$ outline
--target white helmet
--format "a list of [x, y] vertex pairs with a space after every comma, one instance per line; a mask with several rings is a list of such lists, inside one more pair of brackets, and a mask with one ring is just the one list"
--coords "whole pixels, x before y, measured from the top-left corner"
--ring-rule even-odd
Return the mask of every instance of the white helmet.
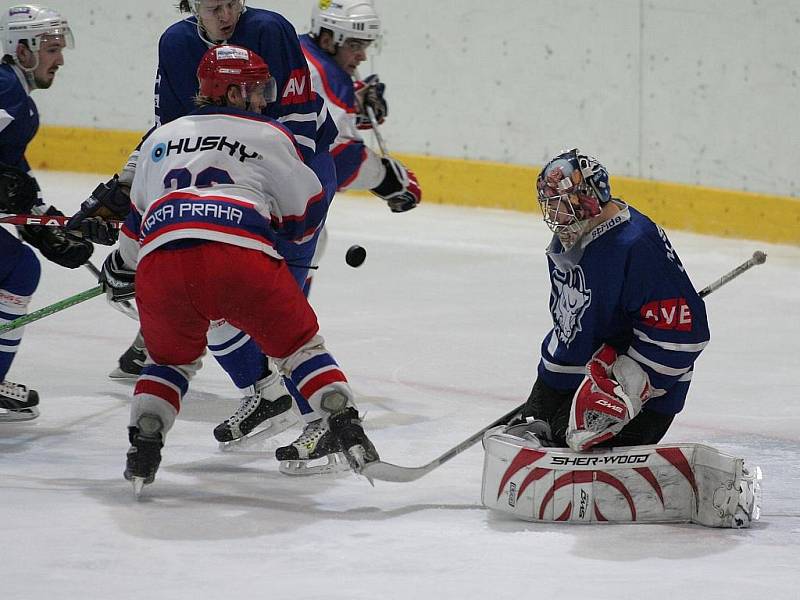
[[40, 38], [44, 36], [58, 36], [62, 37], [67, 48], [74, 48], [74, 38], [67, 20], [61, 16], [58, 11], [36, 5], [27, 4], [13, 6], [4, 11], [0, 19], [0, 42], [2, 42], [2, 54], [16, 57], [16, 51], [18, 44], [22, 41], [26, 41], [29, 48], [34, 53], [39, 50]]
[[311, 25], [311, 34], [317, 38], [323, 28], [333, 31], [334, 43], [341, 44], [348, 38], [353, 38], [367, 40], [377, 40], [381, 34], [381, 24], [371, 0], [317, 0], [312, 10]]

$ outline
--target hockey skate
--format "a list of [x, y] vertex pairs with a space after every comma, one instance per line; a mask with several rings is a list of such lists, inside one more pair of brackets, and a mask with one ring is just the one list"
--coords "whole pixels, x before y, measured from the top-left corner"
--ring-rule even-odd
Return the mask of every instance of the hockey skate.
[[39, 403], [38, 393], [34, 390], [29, 390], [26, 386], [3, 380], [0, 384], [0, 423], [5, 422], [17, 422], [33, 420], [39, 416], [39, 411], [37, 407]]
[[349, 470], [349, 465], [337, 441], [321, 418], [306, 425], [301, 435], [289, 445], [277, 448], [275, 453], [276, 459], [280, 461], [279, 468], [280, 472], [287, 475], [310, 475], [334, 473]]
[[[286, 389], [281, 376], [276, 372], [272, 372], [252, 386], [252, 394], [244, 397], [235, 413], [217, 426], [214, 430], [214, 436], [220, 444], [220, 449], [229, 450], [236, 446], [248, 444], [260, 438], [270, 437], [285, 430], [296, 422], [297, 418], [291, 410], [293, 400]], [[256, 431], [257, 426], [266, 425]]]
[[333, 437], [337, 440], [352, 470], [359, 474], [366, 464], [380, 460], [378, 452], [363, 430], [358, 412], [354, 407], [349, 407], [341, 411], [333, 414], [329, 417], [328, 424]]
[[163, 423], [160, 417], [156, 415], [146, 413], [141, 415], [137, 421], [137, 427], [129, 427], [129, 440], [131, 445], [127, 453], [126, 467], [124, 473], [124, 478], [132, 483], [134, 493], [137, 498], [140, 496], [143, 486], [153, 482], [161, 460], [161, 449], [164, 444]]
[[124, 381], [126, 380], [135, 381], [141, 373], [147, 357], [146, 350], [143, 344], [138, 346], [137, 344], [141, 338], [139, 335], [134, 342], [118, 359], [118, 367], [108, 374], [111, 379]]

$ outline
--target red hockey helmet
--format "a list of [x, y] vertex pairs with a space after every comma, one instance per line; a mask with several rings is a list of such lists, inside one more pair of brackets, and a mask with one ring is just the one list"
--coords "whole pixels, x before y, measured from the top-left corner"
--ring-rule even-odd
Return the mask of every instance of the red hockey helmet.
[[210, 48], [201, 59], [197, 72], [200, 95], [215, 100], [222, 98], [226, 95], [229, 86], [234, 85], [241, 87], [243, 97], [247, 98], [250, 92], [261, 85], [265, 86], [264, 95], [267, 103], [274, 102], [276, 98], [276, 85], [267, 65], [259, 55], [245, 48], [231, 45], [223, 45]]

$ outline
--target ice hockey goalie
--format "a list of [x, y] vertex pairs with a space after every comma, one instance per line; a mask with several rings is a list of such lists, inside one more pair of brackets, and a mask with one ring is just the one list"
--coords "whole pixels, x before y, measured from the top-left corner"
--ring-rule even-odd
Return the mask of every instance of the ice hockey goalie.
[[675, 523], [690, 522], [712, 527], [747, 528], [760, 514], [760, 468], [745, 467], [743, 459], [724, 454], [711, 447], [699, 444], [665, 444], [596, 450], [578, 453], [566, 448], [546, 448], [541, 442], [540, 422], [533, 422], [498, 427], [487, 432], [483, 440], [485, 455], [482, 489], [482, 503], [491, 509], [509, 513], [521, 519], [532, 521], [596, 523], [601, 522]]

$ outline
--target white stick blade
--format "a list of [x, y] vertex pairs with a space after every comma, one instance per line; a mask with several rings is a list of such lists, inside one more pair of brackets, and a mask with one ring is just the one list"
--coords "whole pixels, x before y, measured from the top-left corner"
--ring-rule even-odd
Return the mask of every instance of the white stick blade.
[[410, 482], [418, 479], [427, 473], [430, 469], [426, 467], [404, 467], [381, 461], [375, 461], [368, 464], [361, 469], [360, 474], [370, 479], [392, 482]]

